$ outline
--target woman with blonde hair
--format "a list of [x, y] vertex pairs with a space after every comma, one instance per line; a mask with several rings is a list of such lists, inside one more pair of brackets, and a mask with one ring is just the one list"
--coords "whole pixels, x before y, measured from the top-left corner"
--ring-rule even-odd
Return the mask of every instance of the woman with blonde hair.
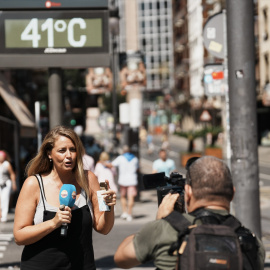
[[112, 189], [117, 193], [118, 191], [117, 185], [116, 185], [114, 180], [114, 176], [116, 173], [115, 169], [111, 166], [109, 159], [109, 156], [107, 152], [102, 152], [100, 155], [99, 160], [96, 165], [95, 167], [95, 171], [94, 172], [97, 177], [99, 182], [104, 182], [102, 181], [108, 180], [111, 188]]
[[[62, 126], [57, 126], [50, 131], [46, 136], [37, 155], [31, 160], [26, 169], [28, 178], [25, 180], [18, 199], [15, 213], [14, 228], [13, 232], [17, 245], [25, 245], [22, 255], [21, 262], [21, 269], [34, 270], [42, 269], [51, 270], [59, 269], [72, 270], [83, 270], [96, 269], [95, 265], [92, 241], [92, 228], [102, 234], [108, 234], [112, 228], [114, 223], [114, 206], [116, 203], [116, 193], [111, 189], [104, 191], [104, 199], [107, 205], [111, 206], [111, 211], [105, 212], [99, 211], [97, 192], [99, 185], [97, 178], [91, 171], [84, 171], [82, 157], [84, 153], [84, 149], [79, 137], [72, 129]], [[75, 186], [77, 191], [75, 204], [73, 208], [66, 206], [63, 211], [59, 210], [60, 203], [59, 198], [59, 193], [63, 184], [71, 184]], [[65, 223], [69, 224], [66, 238], [60, 235], [61, 226]]]

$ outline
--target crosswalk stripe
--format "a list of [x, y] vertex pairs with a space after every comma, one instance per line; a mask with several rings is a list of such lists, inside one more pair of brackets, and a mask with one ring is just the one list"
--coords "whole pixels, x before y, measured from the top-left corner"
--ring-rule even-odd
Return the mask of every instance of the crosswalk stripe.
[[3, 251], [4, 253], [7, 249], [7, 246], [9, 243], [14, 237], [12, 233], [0, 233], [0, 260], [3, 259], [4, 255]]
[[266, 168], [270, 168], [270, 162], [268, 161], [259, 160], [259, 166], [266, 167]]
[[8, 233], [4, 234], [5, 233], [0, 233], [0, 239], [2, 236], [6, 236], [4, 237], [8, 236], [12, 238], [13, 238], [13, 234], [12, 233]]
[[260, 180], [261, 179], [266, 180], [270, 180], [270, 175], [261, 173], [259, 175]]
[[13, 234], [0, 234], [0, 240], [11, 241], [13, 238]]

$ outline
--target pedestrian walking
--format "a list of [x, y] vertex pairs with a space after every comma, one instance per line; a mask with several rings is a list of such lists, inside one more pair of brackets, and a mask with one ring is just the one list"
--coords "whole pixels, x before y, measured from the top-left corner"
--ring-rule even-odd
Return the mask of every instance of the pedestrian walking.
[[[98, 202], [97, 191], [100, 190], [98, 181], [95, 175], [90, 171], [84, 171], [82, 157], [84, 153], [84, 147], [79, 137], [72, 129], [62, 126], [56, 126], [46, 135], [38, 153], [28, 164], [26, 170], [28, 178], [26, 179], [20, 192], [15, 211], [14, 227], [13, 231], [15, 240], [18, 245], [24, 245], [21, 260], [21, 270], [57, 269], [76, 270], [92, 270], [96, 269], [92, 241], [92, 228], [102, 234], [108, 234], [112, 228], [114, 223], [114, 207], [116, 203], [116, 194], [111, 188], [103, 192], [105, 203], [110, 207], [110, 211], [100, 211]], [[59, 194], [63, 184], [71, 184], [75, 186], [76, 190], [75, 204], [72, 208], [65, 206], [64, 210], [60, 210]], [[66, 238], [60, 234], [61, 228], [64, 224], [68, 224], [68, 228]], [[61, 193], [63, 197], [67, 193]]]
[[101, 147], [96, 141], [96, 139], [92, 136], [85, 136], [84, 140], [85, 142], [85, 153], [94, 158], [95, 163], [95, 165], [97, 161], [98, 161], [100, 153], [101, 153], [103, 149]]
[[117, 158], [112, 161], [112, 166], [117, 167], [118, 169], [118, 182], [120, 189], [120, 199], [122, 210], [121, 218], [125, 219], [128, 221], [132, 221], [133, 217], [132, 216], [132, 212], [136, 195], [137, 195], [137, 191], [138, 177], [137, 173], [139, 165], [138, 159], [135, 155], [131, 153], [128, 146], [123, 146], [123, 154], [118, 156]]
[[[95, 161], [93, 157], [85, 153], [83, 156], [83, 166], [84, 170], [88, 171], [89, 170], [93, 172], [94, 172], [95, 165]], [[80, 138], [82, 139], [83, 137], [83, 126], [79, 125], [78, 125], [74, 127], [74, 131], [79, 137]]]
[[7, 222], [7, 217], [9, 209], [9, 205], [10, 201], [11, 191], [16, 191], [17, 187], [16, 186], [16, 175], [9, 160], [8, 159], [8, 155], [6, 151], [0, 150], [0, 200], [1, 198], [0, 207], [0, 212], [1, 222]]
[[153, 136], [150, 132], [149, 134], [148, 132], [146, 140], [147, 144], [147, 152], [150, 156], [154, 151]]
[[94, 172], [95, 167], [95, 163], [94, 158], [86, 154], [84, 154], [83, 157], [83, 166], [84, 170], [89, 170], [93, 172]]
[[116, 192], [117, 193], [118, 193], [118, 189], [114, 179], [116, 172], [114, 167], [110, 166], [109, 154], [106, 152], [102, 152], [100, 155], [99, 160], [96, 165], [95, 168], [94, 172], [97, 177], [99, 182], [103, 182], [106, 180], [108, 180], [110, 185], [110, 188]]
[[143, 126], [141, 126], [139, 134], [139, 138], [141, 143], [141, 146], [143, 146], [147, 145], [147, 134], [148, 136], [146, 128]]
[[159, 154], [159, 159], [155, 160], [153, 163], [152, 173], [157, 173], [164, 172], [167, 177], [169, 177], [171, 172], [172, 172], [176, 169], [174, 160], [167, 158], [167, 153], [165, 149], [160, 149]]
[[162, 138], [162, 143], [161, 148], [167, 151], [169, 150], [169, 145], [170, 147], [168, 136], [167, 134], [164, 134]]

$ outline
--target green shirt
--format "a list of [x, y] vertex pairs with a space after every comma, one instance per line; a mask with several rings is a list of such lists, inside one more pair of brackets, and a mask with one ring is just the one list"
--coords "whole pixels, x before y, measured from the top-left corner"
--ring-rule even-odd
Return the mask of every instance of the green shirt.
[[[177, 241], [178, 233], [166, 220], [160, 219], [151, 222], [145, 225], [135, 236], [133, 242], [135, 250], [137, 260], [142, 263], [145, 263], [149, 261], [154, 261], [155, 266], [160, 269], [165, 270], [175, 269], [176, 261], [178, 256], [171, 256], [167, 253], [171, 245], [171, 244]], [[264, 269], [264, 262], [265, 252], [261, 241], [257, 238], [259, 245], [259, 256], [261, 264], [261, 268], [257, 270]], [[216, 210], [212, 212], [227, 216], [228, 212], [224, 210]], [[192, 223], [195, 217], [188, 214], [183, 214], [185, 218], [186, 218]]]

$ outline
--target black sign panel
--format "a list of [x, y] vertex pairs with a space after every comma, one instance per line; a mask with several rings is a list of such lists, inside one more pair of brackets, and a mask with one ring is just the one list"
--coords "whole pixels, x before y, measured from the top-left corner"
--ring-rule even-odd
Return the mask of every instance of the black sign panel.
[[1, 0], [0, 3], [0, 10], [15, 10], [28, 9], [26, 10], [35, 9], [69, 9], [92, 8], [90, 9], [96, 8], [100, 9], [101, 8], [108, 8], [108, 0]]
[[[90, 62], [85, 66], [96, 66], [90, 61], [91, 55], [95, 54], [95, 58], [99, 54], [109, 54], [108, 10], [99, 10], [75, 11], [59, 10], [57, 11], [22, 11], [18, 12], [12, 11], [3, 11], [0, 15], [0, 67], [6, 67], [7, 63], [3, 64], [2, 60], [9, 56], [20, 55], [19, 59], [29, 57], [31, 58], [39, 56], [43, 58], [47, 57], [51, 59], [56, 59], [52, 62], [56, 62], [64, 56], [66, 57], [64, 66], [70, 65], [71, 67], [80, 65], [76, 59], [67, 57], [74, 55], [83, 56]], [[97, 64], [97, 66], [103, 66], [108, 64]], [[37, 63], [39, 67], [43, 63]], [[52, 63], [53, 66], [58, 63]], [[17, 63], [14, 67], [18, 67]]]

